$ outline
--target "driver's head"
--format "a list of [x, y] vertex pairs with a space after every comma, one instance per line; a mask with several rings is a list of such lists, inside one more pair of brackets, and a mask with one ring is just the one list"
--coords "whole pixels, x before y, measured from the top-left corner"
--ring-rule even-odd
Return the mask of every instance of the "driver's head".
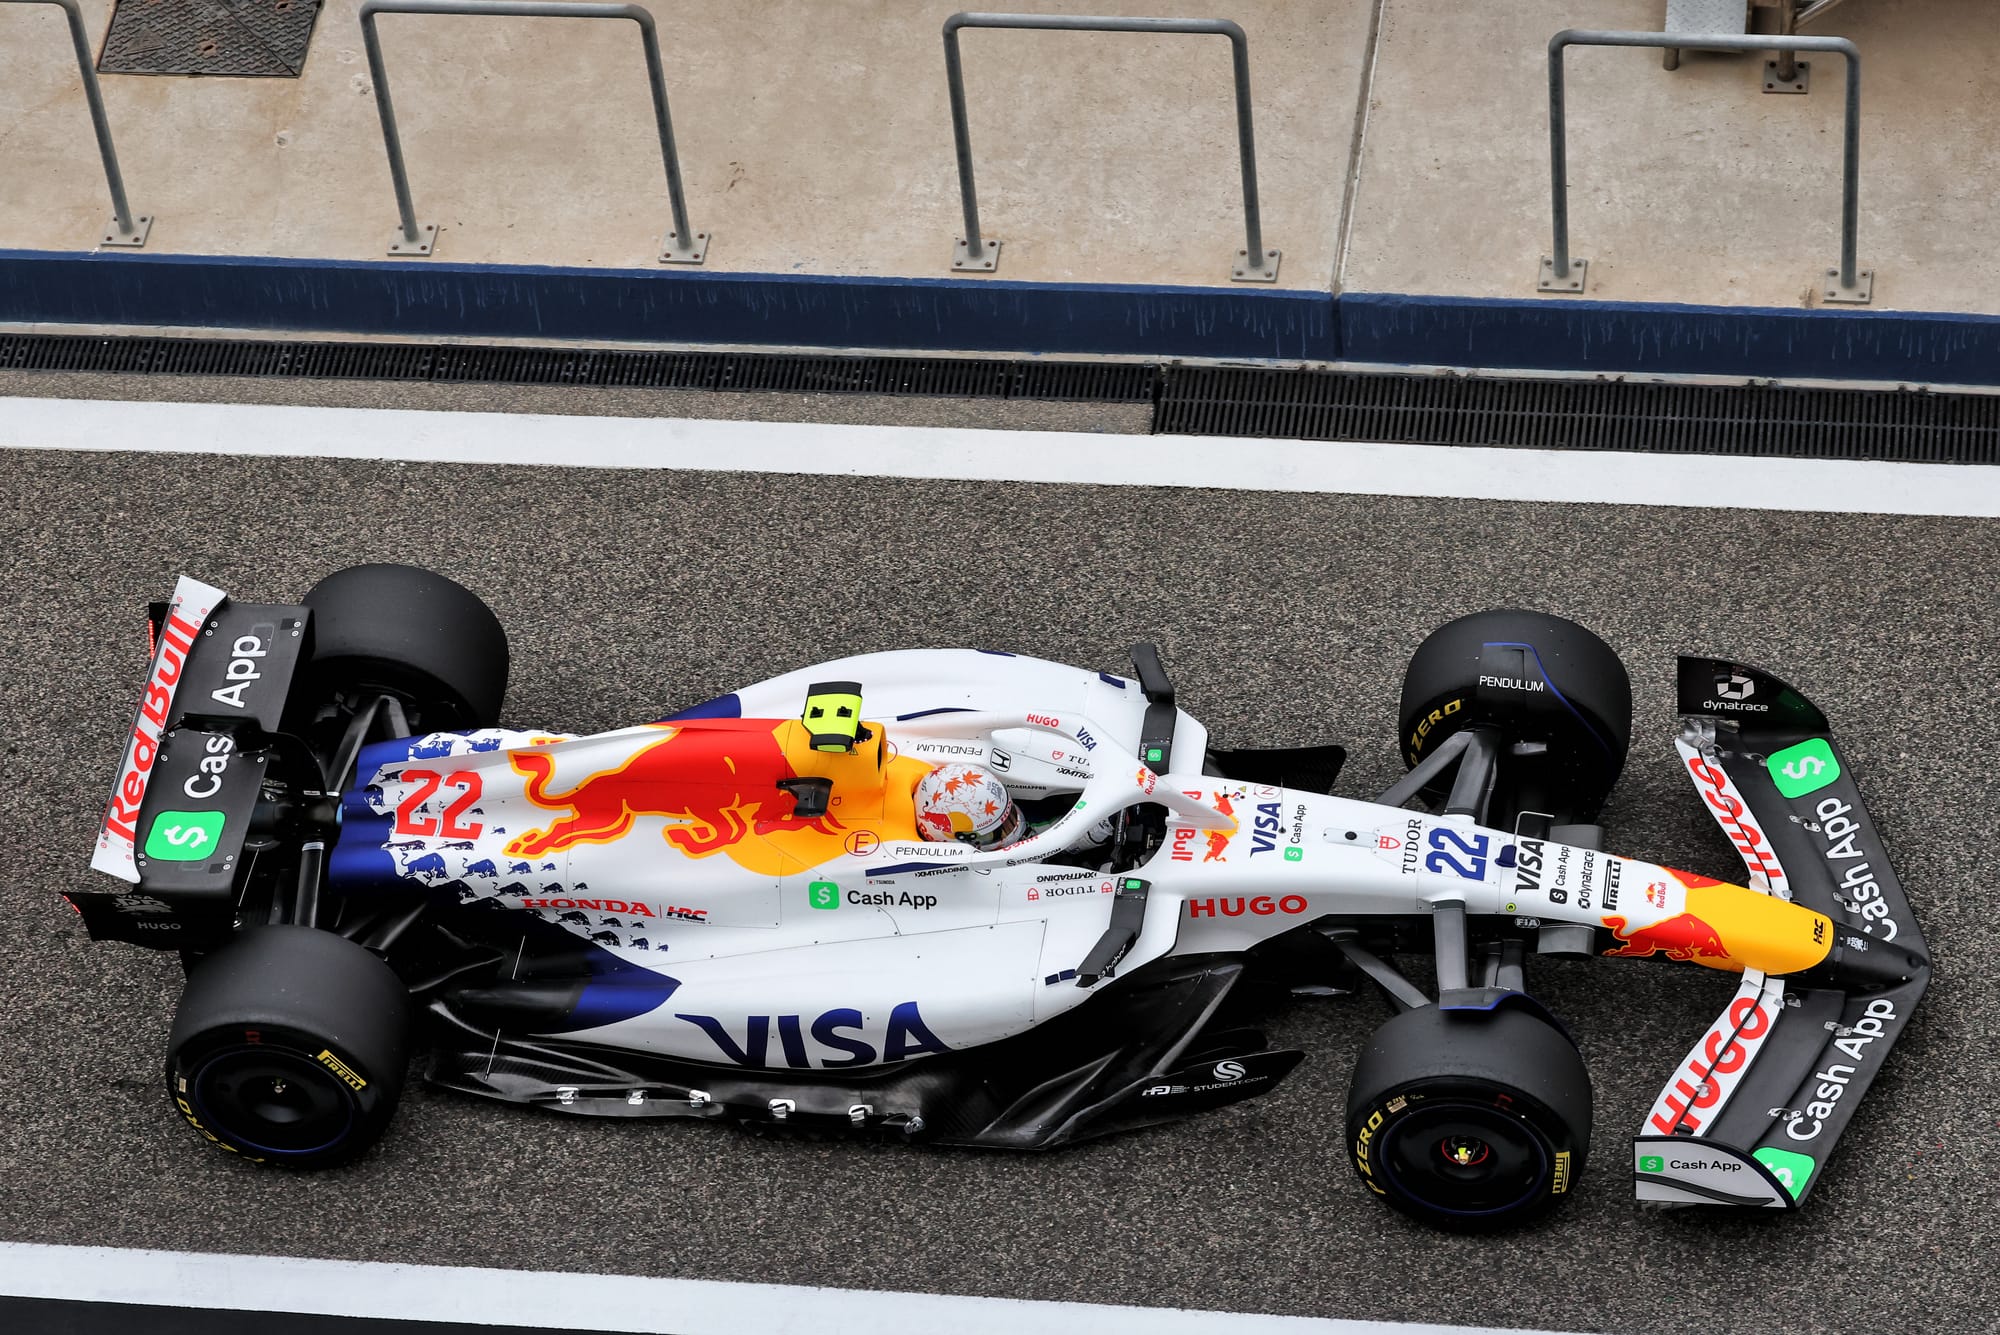
[[990, 773], [969, 765], [945, 763], [918, 782], [914, 794], [918, 831], [928, 841], [960, 841], [986, 851], [1018, 842], [1026, 833], [1027, 821], [1001, 782]]

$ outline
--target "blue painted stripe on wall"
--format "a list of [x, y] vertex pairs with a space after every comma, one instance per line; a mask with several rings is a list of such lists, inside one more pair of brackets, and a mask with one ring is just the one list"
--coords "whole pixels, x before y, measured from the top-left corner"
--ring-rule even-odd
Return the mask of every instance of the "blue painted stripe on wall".
[[1561, 298], [1497, 300], [1348, 292], [1338, 299], [1339, 339], [1347, 361], [1526, 369], [1801, 377], [2000, 385], [2000, 317], [1840, 308], [1808, 310], [1579, 301]]
[[154, 255], [117, 255], [0, 251], [0, 321], [93, 324], [184, 325], [417, 336], [515, 337], [944, 350], [1323, 360], [1335, 358], [1333, 298], [1322, 292], [696, 272]]
[[0, 322], [99, 325], [175, 325], [412, 337], [504, 337], [1039, 354], [1093, 354], [1569, 370], [2000, 384], [2000, 316], [1846, 309], [1807, 310], [1581, 301], [1559, 298], [1505, 300], [1230, 287], [1209, 288], [542, 267], [11, 251], [0, 250]]

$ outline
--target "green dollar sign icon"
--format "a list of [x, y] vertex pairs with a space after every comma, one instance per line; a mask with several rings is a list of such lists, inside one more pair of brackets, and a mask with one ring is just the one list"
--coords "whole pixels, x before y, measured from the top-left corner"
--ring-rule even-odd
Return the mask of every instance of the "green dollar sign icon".
[[196, 861], [208, 857], [217, 844], [224, 821], [223, 812], [164, 811], [155, 816], [143, 850], [146, 858], [164, 861]]
[[1801, 1195], [1817, 1165], [1813, 1156], [1772, 1147], [1764, 1147], [1754, 1151], [1753, 1157], [1765, 1166], [1795, 1200]]
[[809, 903], [812, 908], [823, 910], [837, 909], [840, 903], [838, 883], [827, 881], [814, 881], [809, 886]]
[[1839, 778], [1841, 771], [1839, 763], [1827, 741], [1821, 738], [1812, 738], [1772, 754], [1766, 762], [1768, 770], [1781, 795], [1789, 799], [1800, 797], [1822, 789]]

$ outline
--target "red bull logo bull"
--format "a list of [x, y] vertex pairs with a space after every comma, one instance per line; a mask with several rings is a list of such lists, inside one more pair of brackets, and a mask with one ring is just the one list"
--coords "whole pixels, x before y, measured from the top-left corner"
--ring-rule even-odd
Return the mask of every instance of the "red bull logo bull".
[[554, 790], [555, 754], [528, 750], [509, 756], [514, 768], [528, 779], [524, 793], [535, 805], [566, 813], [544, 829], [519, 835], [507, 845], [510, 855], [537, 858], [587, 843], [607, 843], [627, 835], [640, 815], [662, 816], [669, 821], [663, 838], [689, 857], [703, 857], [732, 848], [751, 836], [790, 831], [808, 831], [837, 838], [843, 827], [829, 815], [805, 820], [790, 813], [796, 800], [777, 785], [798, 777], [778, 737], [790, 723], [765, 720], [704, 720], [693, 726], [662, 725], [657, 740], [643, 740], [619, 767], [590, 774], [567, 790]]
[[[1236, 831], [1234, 826], [1227, 830], [1204, 830], [1206, 849], [1201, 862], [1226, 861], [1226, 851], [1230, 840]], [[1231, 795], [1218, 793], [1213, 804], [1218, 812], [1233, 819], [1234, 813]]]
[[1710, 967], [1730, 967], [1720, 962], [1731, 960], [1731, 955], [1715, 928], [1695, 914], [1683, 912], [1663, 919], [1655, 924], [1628, 929], [1628, 919], [1615, 915], [1605, 916], [1601, 921], [1622, 944], [1604, 953], [1609, 956], [1647, 957], [1664, 952], [1668, 959], [1704, 963], [1717, 962]]

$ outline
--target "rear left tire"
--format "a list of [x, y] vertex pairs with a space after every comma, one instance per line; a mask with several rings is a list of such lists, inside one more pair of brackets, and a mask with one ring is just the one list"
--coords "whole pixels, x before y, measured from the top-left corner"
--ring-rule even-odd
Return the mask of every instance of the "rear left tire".
[[308, 693], [319, 698], [386, 692], [402, 701], [415, 726], [425, 730], [457, 730], [491, 726], [498, 720], [509, 674], [509, 647], [499, 619], [476, 594], [444, 576], [412, 565], [370, 564], [339, 570], [317, 583], [301, 601], [313, 611], [313, 649], [306, 676]]

